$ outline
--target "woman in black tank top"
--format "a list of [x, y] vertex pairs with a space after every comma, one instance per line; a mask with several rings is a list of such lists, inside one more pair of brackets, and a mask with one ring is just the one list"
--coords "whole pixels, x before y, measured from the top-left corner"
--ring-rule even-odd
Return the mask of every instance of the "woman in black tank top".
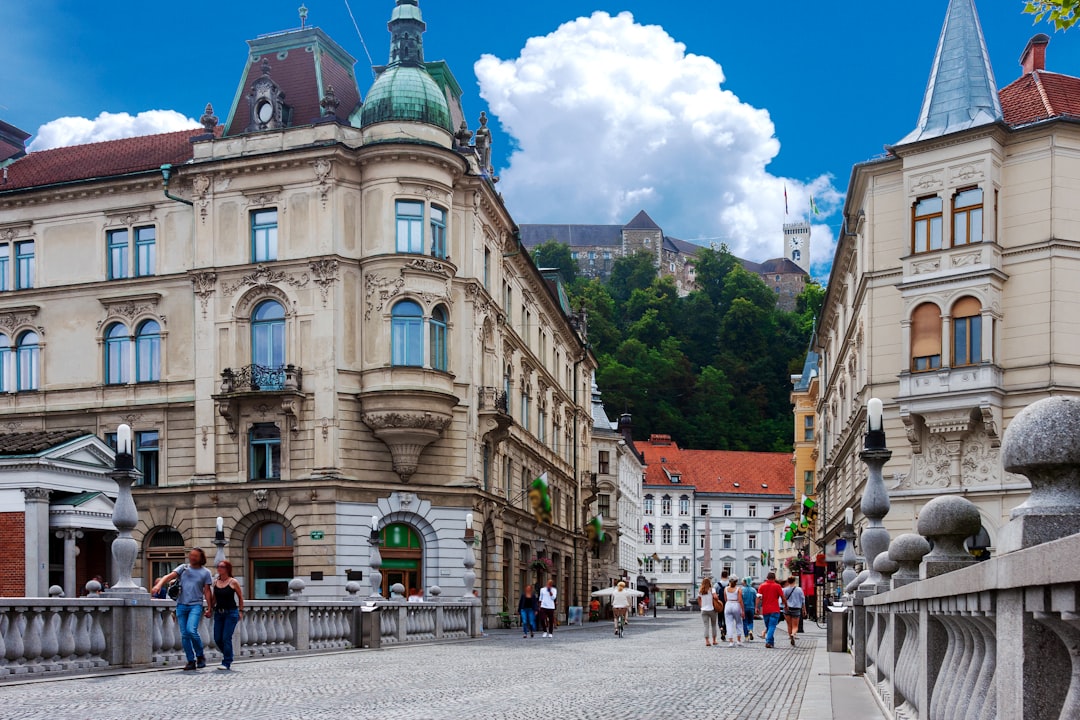
[[229, 671], [233, 660], [233, 636], [236, 626], [243, 617], [243, 607], [244, 601], [240, 584], [232, 575], [233, 567], [229, 561], [223, 560], [217, 564], [218, 575], [212, 586], [213, 595], [214, 637], [215, 646], [223, 653], [222, 668]]

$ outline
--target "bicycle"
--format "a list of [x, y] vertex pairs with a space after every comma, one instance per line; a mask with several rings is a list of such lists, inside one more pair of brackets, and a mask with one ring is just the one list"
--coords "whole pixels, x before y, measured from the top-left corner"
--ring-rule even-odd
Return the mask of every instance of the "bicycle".
[[621, 613], [616, 615], [615, 622], [616, 620], [616, 628], [615, 633], [621, 640], [624, 636], [624, 632], [627, 622], [626, 613]]

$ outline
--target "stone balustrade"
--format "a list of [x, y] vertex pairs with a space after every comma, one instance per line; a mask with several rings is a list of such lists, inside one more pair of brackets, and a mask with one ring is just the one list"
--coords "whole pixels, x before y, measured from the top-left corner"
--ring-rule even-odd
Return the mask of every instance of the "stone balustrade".
[[[172, 601], [93, 596], [79, 599], [48, 598], [0, 598], [0, 683], [42, 675], [83, 673], [105, 668], [181, 666], [185, 661]], [[361, 630], [364, 602], [356, 596], [347, 600], [308, 602], [299, 592], [292, 600], [246, 602], [245, 613], [234, 634], [234, 653], [239, 659], [364, 647]], [[465, 639], [480, 636], [480, 607], [471, 601], [456, 598], [418, 604], [394, 600], [376, 602], [382, 645]], [[199, 626], [209, 662], [216, 663], [221, 656], [213, 644], [211, 621], [204, 619]]]

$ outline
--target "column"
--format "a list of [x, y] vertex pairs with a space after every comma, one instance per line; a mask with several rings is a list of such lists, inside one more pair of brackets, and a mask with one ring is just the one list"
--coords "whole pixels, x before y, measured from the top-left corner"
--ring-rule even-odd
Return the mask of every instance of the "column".
[[982, 362], [990, 362], [994, 361], [994, 354], [993, 350], [994, 344], [994, 336], [995, 325], [993, 315], [988, 311], [984, 311], [981, 316], [981, 358]]
[[49, 557], [48, 518], [50, 490], [42, 488], [24, 488], [25, 506], [24, 512], [25, 578], [25, 597], [48, 597], [48, 571]]
[[69, 528], [56, 531], [55, 536], [64, 540], [63, 567], [64, 565], [63, 587], [66, 598], [73, 598], [77, 596], [76, 577], [76, 557], [80, 553], [75, 542], [84, 536], [83, 531], [73, 528]]
[[951, 317], [947, 315], [942, 315], [942, 343], [941, 368], [951, 367], [952, 363], [952, 344]]

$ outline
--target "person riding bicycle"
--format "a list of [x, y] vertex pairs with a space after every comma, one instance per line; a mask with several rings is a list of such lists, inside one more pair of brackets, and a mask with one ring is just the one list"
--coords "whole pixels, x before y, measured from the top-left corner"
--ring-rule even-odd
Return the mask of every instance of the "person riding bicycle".
[[618, 635], [620, 630], [620, 618], [625, 624], [629, 609], [631, 607], [633, 600], [630, 593], [626, 591], [626, 583], [621, 581], [616, 585], [616, 590], [612, 595], [612, 604], [615, 634]]

